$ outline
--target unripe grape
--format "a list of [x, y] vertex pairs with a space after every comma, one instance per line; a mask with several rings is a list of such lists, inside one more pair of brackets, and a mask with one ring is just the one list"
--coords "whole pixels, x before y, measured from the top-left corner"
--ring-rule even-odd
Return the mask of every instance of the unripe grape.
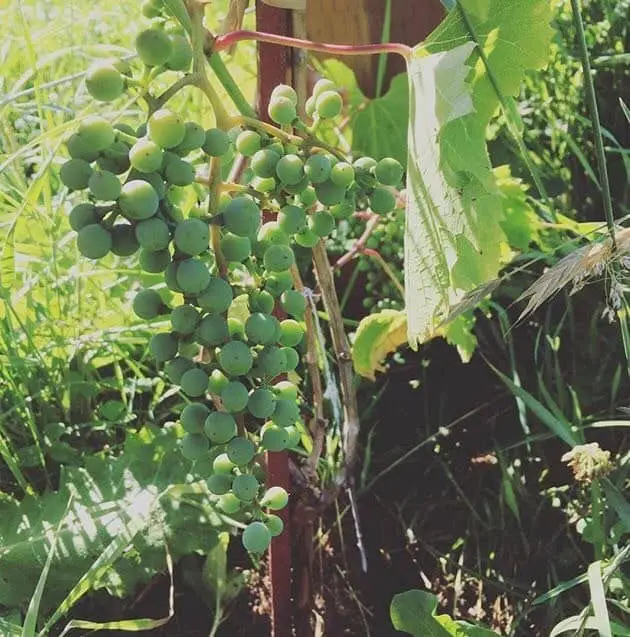
[[284, 428], [278, 426], [272, 423], [269, 423], [264, 425], [261, 430], [262, 434], [261, 444], [263, 448], [269, 451], [276, 452], [283, 451], [288, 448], [289, 442], [289, 438]]
[[282, 294], [280, 298], [280, 304], [283, 310], [288, 314], [297, 318], [302, 318], [306, 310], [306, 299], [303, 294], [295, 290], [288, 290]]
[[321, 237], [325, 237], [332, 233], [335, 228], [335, 218], [327, 210], [318, 210], [309, 217], [309, 228], [316, 234]]
[[244, 342], [234, 340], [227, 343], [220, 349], [218, 357], [220, 365], [227, 374], [234, 376], [245, 375], [251, 370], [253, 363], [253, 358], [249, 348]]
[[285, 97], [279, 96], [270, 100], [268, 108], [268, 113], [270, 118], [273, 122], [282, 126], [291, 124], [297, 117], [296, 104], [291, 100]]
[[91, 96], [96, 100], [107, 102], [115, 100], [123, 93], [125, 86], [124, 78], [120, 72], [114, 65], [109, 62], [97, 62], [89, 68], [86, 74], [86, 87]]
[[156, 172], [147, 173], [143, 173], [134, 169], [131, 170], [129, 176], [129, 180], [135, 180], [144, 181], [150, 184], [154, 189], [157, 194], [159, 199], [162, 199], [166, 194], [166, 186], [160, 174]]
[[341, 113], [343, 106], [341, 95], [335, 91], [325, 91], [319, 95], [316, 100], [316, 110], [318, 115], [322, 118], [330, 119], [336, 117]]
[[303, 340], [304, 334], [304, 330], [301, 324], [292, 319], [286, 319], [280, 322], [281, 334], [280, 343], [286, 347], [295, 347]]
[[185, 122], [185, 134], [181, 143], [177, 146], [173, 148], [173, 152], [181, 156], [185, 156], [191, 152], [200, 148], [205, 144], [206, 134], [202, 126], [197, 123], [192, 121]]
[[249, 524], [244, 531], [242, 537], [242, 542], [245, 549], [250, 552], [260, 554], [265, 552], [271, 543], [271, 534], [268, 528], [261, 522], [256, 521]]
[[261, 219], [261, 214], [260, 210], [254, 201], [247, 197], [236, 197], [230, 201], [222, 213], [225, 225], [230, 232], [239, 236], [250, 236], [257, 232]]
[[211, 276], [205, 263], [198, 259], [191, 258], [180, 262], [178, 266], [176, 276], [178, 284], [185, 294], [199, 294], [207, 288], [211, 280]]
[[394, 209], [396, 205], [396, 200], [394, 194], [388, 189], [384, 187], [376, 187], [369, 196], [370, 207], [374, 213], [381, 214], [386, 214]]
[[209, 390], [211, 393], [219, 395], [229, 382], [229, 380], [222, 371], [218, 369], [214, 369], [211, 373], [209, 379]]
[[308, 208], [314, 205], [317, 201], [317, 197], [315, 189], [311, 186], [309, 186], [303, 190], [299, 194], [299, 199], [301, 203], [304, 207]]
[[166, 167], [165, 173], [165, 177], [168, 182], [173, 185], [183, 187], [192, 184], [195, 178], [195, 172], [193, 166], [188, 162], [178, 158], [169, 162]]
[[177, 336], [171, 333], [159, 333], [152, 336], [149, 343], [149, 350], [156, 362], [163, 363], [175, 357], [178, 351], [178, 341]]
[[280, 158], [276, 167], [276, 174], [280, 181], [289, 186], [300, 183], [305, 177], [303, 160], [297, 155], [291, 153]]
[[293, 185], [283, 184], [282, 188], [287, 194], [294, 195], [298, 195], [302, 192], [309, 187], [310, 181], [305, 175], [300, 181]]
[[220, 314], [226, 312], [232, 303], [233, 297], [233, 292], [231, 286], [223, 279], [212, 277], [209, 282], [202, 292], [197, 298], [198, 305], [203, 309], [211, 313]]
[[258, 354], [256, 369], [257, 373], [262, 377], [274, 378], [283, 372], [286, 366], [286, 358], [283, 352], [277, 346], [265, 346]]
[[260, 505], [276, 511], [285, 508], [288, 503], [289, 496], [286, 490], [279, 486], [273, 486], [268, 489], [263, 496], [260, 502]]
[[88, 182], [89, 191], [95, 199], [105, 201], [111, 201], [115, 200], [120, 196], [121, 190], [121, 183], [116, 175], [108, 171], [97, 170], [92, 173]]
[[315, 98], [319, 97], [323, 93], [326, 91], [336, 91], [336, 85], [330, 80], [323, 78], [316, 82], [313, 88], [312, 95]]
[[300, 444], [301, 440], [301, 433], [295, 425], [292, 425], [284, 428], [286, 433], [288, 437], [288, 448], [292, 448], [296, 447]]
[[172, 261], [167, 266], [164, 271], [164, 279], [167, 287], [170, 290], [177, 293], [182, 293], [182, 289], [180, 287], [177, 283], [176, 276], [178, 266], [178, 262]]
[[173, 309], [170, 316], [171, 324], [174, 331], [183, 335], [188, 335], [193, 333], [200, 321], [200, 315], [197, 309], [192, 305], [188, 304], [184, 304]]
[[284, 371], [289, 372], [295, 370], [300, 362], [300, 358], [298, 352], [294, 348], [290, 347], [282, 347], [281, 350], [285, 357], [286, 361], [286, 365]]
[[296, 233], [295, 238], [296, 243], [302, 247], [307, 248], [313, 248], [317, 244], [320, 239], [320, 237], [313, 232], [310, 228], [306, 227]]
[[347, 187], [354, 181], [355, 173], [353, 166], [346, 162], [339, 162], [333, 166], [330, 173], [330, 179], [332, 183], [338, 186]]
[[299, 418], [300, 413], [299, 408], [296, 402], [288, 400], [277, 400], [275, 409], [271, 417], [271, 421], [276, 425], [280, 427], [286, 427], [295, 423]]
[[265, 290], [275, 297], [279, 297], [285, 291], [293, 287], [293, 279], [290, 271], [287, 270], [283, 272], [276, 272], [266, 276], [265, 285]]
[[254, 131], [246, 130], [240, 133], [236, 139], [235, 146], [238, 152], [247, 157], [253, 156], [261, 147], [261, 138], [259, 134]]
[[81, 190], [87, 188], [93, 170], [89, 163], [81, 159], [70, 159], [63, 164], [60, 170], [59, 176], [63, 184], [71, 190]]
[[228, 444], [226, 449], [227, 455], [231, 462], [238, 466], [244, 466], [250, 463], [254, 459], [256, 448], [253, 442], [247, 438], [239, 437], [234, 437]]
[[139, 56], [143, 63], [149, 66], [159, 66], [165, 64], [173, 52], [173, 47], [169, 36], [163, 31], [156, 28], [150, 28], [143, 31], [137, 36], [135, 44]]
[[238, 512], [241, 508], [241, 501], [232, 493], [226, 493], [220, 496], [217, 502], [217, 507], [227, 515], [232, 515]]
[[252, 290], [249, 295], [248, 302], [249, 308], [252, 313], [259, 312], [266, 314], [271, 314], [274, 308], [274, 297], [268, 292], [264, 290]]
[[230, 147], [230, 140], [228, 135], [223, 130], [216, 128], [205, 130], [205, 140], [202, 149], [207, 155], [214, 156], [221, 156], [227, 153]]
[[264, 388], [260, 388], [255, 390], [250, 394], [247, 406], [248, 411], [256, 418], [265, 419], [270, 417], [274, 413], [276, 402], [276, 396], [271, 390]]
[[200, 254], [208, 249], [210, 236], [209, 231], [208, 224], [200, 219], [190, 218], [176, 225], [174, 236], [174, 240], [176, 248], [184, 253], [195, 256]]
[[210, 492], [216, 495], [220, 495], [221, 496], [227, 494], [230, 490], [232, 485], [233, 479], [232, 475], [218, 474], [213, 474], [205, 481]]
[[225, 342], [229, 336], [228, 328], [226, 319], [220, 315], [211, 314], [204, 317], [199, 324], [195, 333], [195, 337], [197, 341], [206, 346], [216, 346]]
[[306, 220], [306, 214], [303, 208], [292, 205], [284, 205], [278, 215], [277, 220], [278, 225], [286, 234], [294, 234], [299, 231], [305, 226]]
[[82, 120], [78, 128], [78, 134], [83, 142], [93, 150], [99, 152], [104, 150], [113, 144], [115, 140], [115, 132], [113, 126], [106, 120], [99, 116], [89, 116]]
[[246, 474], [242, 474], [235, 477], [233, 481], [232, 488], [233, 493], [242, 501], [246, 502], [250, 502], [254, 500], [258, 492], [260, 485], [257, 480], [253, 475]]
[[226, 260], [232, 262], [244, 262], [251, 254], [251, 240], [247, 237], [241, 237], [231, 233], [226, 233], [221, 239], [220, 244], [221, 250]]
[[159, 199], [158, 194], [151, 184], [146, 181], [137, 179], [130, 181], [123, 185], [119, 199], [119, 204], [124, 215], [131, 220], [143, 220], [151, 217], [158, 211]]
[[181, 441], [181, 450], [182, 454], [187, 460], [194, 461], [201, 459], [209, 451], [209, 440], [203, 435], [195, 433], [186, 433]]
[[81, 254], [86, 257], [92, 259], [98, 259], [107, 255], [111, 248], [112, 244], [111, 234], [101, 226], [97, 224], [91, 224], [85, 226], [79, 230], [77, 237], [77, 246]]
[[268, 193], [272, 192], [276, 190], [277, 184], [276, 179], [272, 177], [267, 178], [255, 177], [251, 180], [250, 185], [256, 192], [261, 193]]
[[139, 265], [145, 272], [156, 273], [164, 272], [170, 263], [171, 261], [170, 251], [166, 249], [165, 250], [153, 251], [141, 250], [139, 256]]
[[179, 384], [184, 373], [195, 367], [194, 362], [189, 358], [183, 356], [179, 356], [170, 360], [165, 364], [164, 369], [166, 375], [172, 383]]
[[156, 217], [142, 221], [136, 225], [135, 230], [136, 237], [140, 246], [145, 249], [151, 251], [158, 251], [167, 248], [170, 242], [170, 232], [166, 223], [160, 219]]
[[284, 379], [283, 381], [280, 381], [273, 386], [273, 390], [278, 399], [291, 401], [296, 402], [298, 398], [298, 387], [293, 383]]
[[272, 150], [266, 148], [258, 151], [253, 155], [250, 162], [250, 166], [254, 174], [255, 175], [262, 178], [268, 178], [276, 176], [276, 167], [281, 157], [280, 155]]
[[155, 5], [155, 3], [150, 0], [146, 0], [142, 5], [141, 10], [144, 17], [151, 19], [156, 18], [161, 16], [161, 12], [160, 8]]
[[128, 147], [122, 142], [116, 141], [98, 157], [96, 163], [101, 170], [105, 170], [117, 175], [121, 175], [129, 170], [130, 164], [128, 154]]
[[341, 220], [350, 219], [353, 215], [355, 211], [355, 205], [347, 201], [344, 201], [329, 208], [330, 212], [335, 220]]
[[330, 159], [325, 155], [319, 153], [311, 156], [306, 162], [304, 168], [305, 173], [312, 183], [320, 183], [326, 181], [329, 177], [331, 173], [331, 168], [332, 168]]
[[325, 206], [331, 206], [339, 203], [344, 200], [346, 193], [346, 187], [337, 185], [330, 180], [328, 180], [315, 186], [315, 190], [319, 201]]
[[178, 115], [169, 109], [163, 108], [154, 112], [148, 120], [147, 131], [150, 138], [161, 147], [165, 149], [173, 148], [182, 142], [186, 132], [184, 123]]
[[207, 418], [204, 425], [204, 431], [213, 444], [224, 444], [228, 442], [237, 435], [237, 425], [233, 416], [225, 412], [213, 411]]
[[66, 147], [71, 158], [76, 159], [81, 159], [86, 161], [89, 163], [95, 161], [99, 156], [99, 151], [87, 144], [79, 134], [72, 134], [66, 142]]
[[211, 411], [203, 403], [191, 403], [185, 406], [180, 416], [180, 421], [184, 430], [190, 433], [203, 433], [205, 421]]
[[165, 66], [171, 70], [180, 71], [187, 71], [192, 63], [193, 53], [191, 45], [186, 37], [178, 34], [172, 34], [168, 36], [171, 44], [171, 51], [166, 61]]
[[298, 99], [297, 93], [293, 87], [289, 85], [284, 84], [280, 84], [275, 87], [272, 91], [270, 98], [270, 100], [276, 99], [280, 97], [287, 99], [294, 105], [297, 105]]
[[139, 248], [139, 245], [135, 235], [134, 227], [132, 225], [125, 223], [117, 223], [112, 227], [110, 232], [112, 240], [111, 252], [115, 255], [121, 257], [127, 257], [136, 253]]
[[221, 453], [214, 459], [213, 464], [213, 469], [214, 473], [219, 474], [224, 474], [228, 475], [232, 474], [234, 469], [236, 465], [231, 461], [226, 453]]
[[96, 207], [92, 204], [88, 203], [79, 203], [69, 212], [69, 223], [72, 229], [77, 232], [82, 228], [88, 225], [97, 224], [99, 220], [99, 216], [96, 211]]
[[244, 325], [242, 321], [235, 317], [229, 317], [227, 323], [228, 321], [228, 328], [229, 336], [231, 340], [245, 340], [245, 334]]
[[284, 524], [281, 518], [274, 514], [268, 514], [265, 520], [265, 524], [269, 530], [272, 537], [276, 537], [280, 535], [284, 528]]
[[225, 409], [230, 412], [239, 412], [245, 409], [249, 397], [247, 389], [240, 381], [230, 381], [221, 392], [220, 396]]
[[143, 139], [138, 140], [131, 148], [129, 152], [129, 158], [131, 166], [142, 172], [149, 173], [155, 172], [161, 167], [163, 159], [163, 150], [158, 144], [148, 139]]
[[380, 160], [374, 168], [374, 174], [377, 180], [382, 184], [388, 186], [397, 186], [401, 181], [404, 170], [402, 165], [395, 159], [388, 157]]
[[263, 257], [265, 268], [270, 271], [275, 272], [283, 272], [289, 269], [295, 262], [293, 250], [286, 245], [276, 244], [270, 246], [266, 249]]
[[166, 307], [161, 297], [157, 291], [153, 289], [144, 289], [137, 293], [133, 300], [132, 307], [135, 314], [140, 318], [146, 320], [150, 320], [159, 316]]
[[316, 98], [313, 96], [311, 96], [306, 99], [304, 107], [306, 116], [313, 119], [316, 109]]
[[275, 342], [275, 338], [277, 326], [277, 319], [271, 315], [257, 312], [250, 314], [245, 323], [245, 330], [248, 340], [255, 344], [270, 344]]
[[182, 376], [179, 383], [182, 390], [185, 394], [191, 397], [201, 397], [207, 392], [208, 386], [208, 376], [206, 372], [198, 368], [194, 368], [185, 372]]

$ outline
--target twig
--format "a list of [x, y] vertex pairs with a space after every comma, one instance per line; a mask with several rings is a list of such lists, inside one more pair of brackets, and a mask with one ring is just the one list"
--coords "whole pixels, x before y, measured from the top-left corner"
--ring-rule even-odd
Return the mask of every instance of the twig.
[[334, 266], [334, 269], [341, 269], [357, 255], [365, 250], [367, 241], [378, 224], [381, 216], [371, 213], [368, 218], [368, 222], [361, 236], [355, 242], [348, 252], [338, 259]]
[[404, 299], [405, 295], [405, 291], [403, 286], [400, 282], [391, 268], [386, 262], [382, 256], [379, 252], [373, 249], [368, 248], [364, 248], [363, 253], [377, 261], [397, 289], [400, 294]]

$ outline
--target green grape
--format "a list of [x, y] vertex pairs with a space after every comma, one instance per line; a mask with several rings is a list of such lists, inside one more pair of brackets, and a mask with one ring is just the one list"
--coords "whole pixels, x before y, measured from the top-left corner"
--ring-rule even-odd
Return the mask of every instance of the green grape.
[[241, 508], [241, 501], [232, 493], [227, 493], [220, 496], [217, 502], [217, 507], [227, 515], [232, 515], [238, 512]]
[[233, 479], [232, 475], [218, 474], [213, 474], [206, 481], [206, 485], [211, 493], [221, 496], [227, 494], [230, 490], [232, 485]]
[[307, 117], [311, 118], [314, 116], [316, 109], [316, 97], [310, 96], [305, 102], [304, 108], [306, 113]]
[[81, 203], [73, 207], [69, 214], [69, 223], [72, 229], [77, 232], [82, 228], [88, 225], [97, 224], [99, 220], [99, 216], [94, 205], [90, 203]]
[[301, 434], [297, 427], [293, 425], [284, 428], [289, 440], [288, 448], [295, 448], [300, 444], [301, 440]]
[[284, 205], [280, 211], [277, 218], [277, 222], [280, 229], [287, 234], [294, 234], [300, 231], [305, 226], [306, 220], [306, 214], [303, 208], [292, 205]]
[[132, 180], [123, 185], [119, 200], [119, 204], [124, 215], [131, 220], [143, 220], [151, 217], [158, 211], [159, 199], [158, 194], [152, 185], [146, 181], [142, 180]]
[[220, 315], [211, 314], [205, 316], [201, 321], [198, 326], [195, 333], [195, 337], [197, 341], [206, 346], [216, 346], [221, 344], [228, 340], [229, 335], [227, 323], [226, 319]]
[[226, 228], [232, 233], [239, 236], [251, 236], [257, 232], [261, 221], [261, 211], [253, 200], [247, 197], [240, 196], [231, 200], [227, 205], [222, 214]]
[[232, 376], [238, 376], [247, 374], [251, 370], [253, 363], [253, 358], [249, 347], [241, 341], [234, 340], [225, 344], [220, 350], [218, 355], [218, 359], [221, 366], [226, 373]]
[[244, 262], [251, 254], [251, 240], [247, 237], [242, 237], [231, 233], [227, 233], [220, 239], [220, 245], [223, 255], [227, 261], [234, 262]]
[[208, 155], [217, 157], [225, 155], [228, 151], [230, 147], [230, 138], [223, 130], [216, 128], [205, 130], [205, 140], [202, 147], [203, 151]]
[[251, 343], [258, 344], [269, 344], [275, 342], [275, 337], [278, 320], [269, 314], [254, 312], [248, 317], [245, 323], [245, 331], [248, 339]]
[[358, 159], [352, 164], [355, 171], [355, 179], [362, 187], [373, 187], [377, 181], [373, 173], [377, 163], [372, 157], [363, 157]]
[[278, 426], [272, 423], [266, 423], [261, 430], [262, 437], [261, 442], [262, 447], [268, 451], [275, 452], [283, 451], [288, 448], [289, 442], [289, 438], [284, 428]]
[[215, 474], [220, 474], [231, 475], [236, 465], [231, 461], [226, 453], [221, 453], [214, 459], [213, 464], [213, 470]]
[[308, 186], [299, 193], [299, 198], [300, 202], [304, 207], [308, 208], [314, 205], [317, 201], [317, 197], [315, 189], [311, 186]]
[[264, 388], [258, 388], [251, 393], [247, 405], [248, 410], [255, 418], [265, 419], [270, 417], [275, 410], [276, 400], [276, 396], [271, 390]]
[[254, 290], [249, 293], [248, 303], [251, 313], [258, 312], [265, 314], [271, 314], [274, 308], [274, 297], [268, 292], [264, 290]]
[[288, 314], [297, 318], [302, 318], [306, 310], [306, 299], [303, 294], [295, 290], [287, 290], [280, 296], [280, 304], [282, 309]]
[[245, 340], [245, 331], [243, 322], [237, 318], [233, 317], [228, 317], [228, 328], [229, 336], [231, 340], [237, 339], [240, 340]]
[[292, 195], [298, 195], [302, 192], [309, 187], [310, 182], [308, 177], [304, 176], [297, 184], [291, 185], [283, 184], [282, 188], [287, 194]]
[[244, 156], [249, 157], [253, 156], [261, 147], [261, 138], [259, 134], [254, 131], [246, 130], [240, 133], [236, 139], [235, 144], [236, 150]]
[[277, 98], [281, 97], [289, 100], [293, 105], [297, 105], [298, 99], [297, 93], [293, 87], [289, 85], [284, 84], [280, 84], [273, 88], [270, 98], [270, 101]]
[[175, 358], [168, 361], [165, 365], [164, 370], [166, 375], [172, 383], [179, 384], [184, 373], [191, 369], [193, 369], [195, 365], [193, 361], [189, 358], [181, 356]]
[[81, 190], [87, 188], [92, 174], [93, 170], [89, 163], [81, 159], [70, 159], [63, 164], [60, 170], [60, 178], [63, 184], [71, 190]]
[[190, 218], [176, 225], [174, 236], [174, 241], [178, 250], [187, 254], [195, 256], [200, 254], [208, 249], [210, 236], [208, 224], [199, 219], [194, 218]]
[[111, 172], [98, 170], [93, 172], [89, 179], [88, 184], [90, 192], [95, 199], [105, 201], [111, 201], [115, 200], [120, 196], [121, 190], [121, 184], [117, 176]]
[[232, 303], [233, 297], [233, 292], [231, 286], [223, 279], [216, 277], [211, 277], [207, 285], [197, 298], [198, 305], [204, 310], [213, 313], [220, 314], [226, 312]]
[[184, 430], [190, 433], [203, 433], [205, 421], [210, 412], [210, 410], [202, 403], [193, 402], [185, 406], [180, 416], [180, 421]]
[[157, 273], [164, 272], [171, 262], [170, 252], [166, 249], [165, 250], [153, 251], [141, 250], [139, 256], [139, 264], [142, 270], [151, 273]]
[[194, 368], [185, 372], [182, 376], [179, 383], [182, 390], [185, 394], [191, 397], [201, 397], [208, 391], [208, 376], [206, 372], [198, 368]]
[[290, 242], [289, 235], [281, 229], [278, 222], [274, 221], [269, 221], [262, 225], [258, 233], [256, 251], [258, 255], [263, 254], [270, 245], [279, 245], [288, 246]]
[[321, 94], [327, 91], [336, 91], [336, 85], [330, 80], [323, 78], [316, 82], [313, 88], [312, 95], [314, 98], [318, 98]]
[[165, 177], [168, 182], [173, 185], [182, 187], [187, 186], [193, 183], [195, 178], [195, 172], [193, 166], [188, 162], [179, 158], [176, 160], [170, 161], [166, 167], [165, 173]]
[[195, 150], [202, 148], [205, 142], [206, 136], [205, 132], [202, 126], [195, 122], [190, 121], [185, 123], [185, 133], [182, 142], [177, 146], [173, 148], [173, 151], [180, 156], [184, 156]]
[[274, 514], [268, 514], [265, 519], [265, 523], [272, 537], [276, 537], [280, 535], [284, 528], [284, 524], [281, 518]]
[[181, 261], [178, 266], [176, 275], [177, 283], [185, 294], [199, 294], [207, 288], [212, 278], [205, 263], [200, 260], [191, 258]]
[[273, 386], [273, 390], [277, 398], [283, 400], [287, 400], [295, 402], [298, 400], [298, 387], [293, 383], [284, 379], [283, 381], [280, 381]]
[[346, 162], [339, 162], [333, 166], [330, 173], [330, 179], [334, 185], [346, 188], [354, 181], [355, 173], [353, 166]]
[[282, 96], [272, 97], [272, 98], [269, 102], [268, 111], [268, 115], [273, 122], [281, 126], [290, 125], [297, 117], [296, 103], [285, 97]]
[[312, 183], [320, 183], [326, 181], [329, 177], [331, 173], [331, 168], [332, 168], [330, 159], [326, 155], [320, 154], [314, 154], [305, 162], [304, 170], [306, 175]]
[[292, 319], [286, 319], [280, 322], [281, 334], [280, 343], [286, 347], [294, 347], [302, 341], [304, 336], [304, 330], [301, 324]]
[[316, 98], [316, 110], [319, 117], [328, 119], [336, 117], [341, 114], [343, 107], [343, 102], [340, 94], [335, 91], [324, 91]]
[[244, 410], [247, 405], [249, 396], [248, 391], [244, 384], [238, 381], [230, 381], [221, 392], [220, 396], [226, 410], [230, 412], [239, 412]]
[[283, 488], [279, 486], [274, 486], [267, 489], [260, 502], [260, 505], [275, 511], [281, 510], [287, 506], [289, 498], [287, 491]]
[[175, 357], [178, 351], [178, 339], [176, 335], [171, 333], [159, 333], [152, 336], [149, 343], [149, 350], [154, 359], [159, 363], [163, 363]]
[[257, 360], [256, 371], [260, 377], [265, 377], [274, 378], [283, 372], [286, 366], [286, 359], [285, 355], [280, 348], [272, 345], [273, 346], [266, 346], [259, 352]]
[[234, 417], [230, 414], [224, 412], [214, 411], [206, 418], [204, 426], [204, 431], [212, 443], [217, 444], [224, 444], [228, 442], [237, 435], [237, 425]]
[[278, 140], [270, 140], [270, 142], [266, 145], [265, 149], [276, 153], [280, 157], [285, 154], [285, 150], [283, 144]]
[[170, 315], [171, 324], [174, 332], [184, 335], [189, 335], [194, 332], [201, 319], [199, 312], [193, 305], [188, 304], [184, 304], [173, 309]]
[[382, 184], [388, 186], [397, 186], [401, 181], [404, 170], [402, 165], [395, 159], [388, 157], [380, 160], [374, 168], [374, 174], [377, 180]]
[[317, 244], [320, 239], [320, 237], [313, 232], [310, 228], [306, 227], [297, 232], [295, 236], [295, 240], [298, 245], [305, 248], [313, 248]]
[[69, 154], [72, 159], [81, 159], [90, 163], [96, 160], [99, 156], [99, 151], [94, 149], [86, 143], [84, 139], [79, 134], [72, 134], [65, 143]]
[[253, 155], [250, 162], [250, 166], [255, 176], [263, 178], [268, 178], [276, 176], [276, 167], [281, 157], [282, 156], [267, 147], [258, 151]]
[[80, 229], [77, 235], [77, 246], [80, 253], [84, 256], [91, 259], [98, 259], [103, 257], [108, 254], [112, 246], [112, 238], [110, 233], [100, 225], [96, 224], [89, 224]]
[[271, 421], [276, 425], [280, 427], [286, 427], [294, 424], [299, 418], [300, 414], [298, 404], [294, 401], [281, 399], [277, 400], [275, 409], [271, 417]]
[[170, 242], [170, 232], [167, 224], [161, 219], [155, 217], [140, 222], [136, 225], [135, 230], [136, 237], [139, 244], [142, 248], [153, 252], [163, 250], [167, 248]]
[[173, 53], [173, 48], [170, 37], [163, 31], [156, 28], [149, 28], [139, 33], [135, 42], [136, 49], [142, 62], [148, 66], [159, 66], [164, 65]]
[[119, 223], [114, 225], [111, 229], [112, 244], [111, 251], [114, 255], [121, 257], [127, 257], [136, 253], [139, 248], [139, 245], [135, 235], [134, 227], [132, 225], [125, 223]]
[[264, 263], [266, 269], [272, 272], [283, 272], [289, 270], [295, 262], [295, 257], [292, 249], [285, 245], [274, 244], [268, 247], [265, 251], [263, 259]]
[[211, 373], [209, 379], [209, 389], [211, 393], [219, 395], [229, 382], [229, 380], [222, 371], [218, 369], [214, 369]]
[[195, 461], [200, 459], [209, 451], [209, 441], [205, 436], [197, 433], [186, 433], [181, 441], [181, 451], [184, 458], [191, 461]]
[[300, 360], [299, 355], [297, 351], [291, 347], [282, 347], [281, 350], [285, 356], [286, 362], [285, 371], [287, 372], [292, 371], [296, 369], [298, 365]]
[[256, 448], [253, 442], [247, 438], [239, 437], [234, 437], [228, 444], [226, 449], [228, 457], [233, 464], [239, 466], [244, 466], [250, 463], [254, 459]]
[[93, 150], [99, 152], [104, 150], [113, 144], [115, 140], [115, 132], [113, 126], [106, 120], [99, 116], [88, 116], [80, 122], [78, 129], [78, 134], [81, 140], [89, 147]]
[[261, 554], [265, 552], [271, 543], [271, 534], [268, 528], [261, 522], [256, 521], [250, 523], [245, 529], [242, 536], [242, 543], [245, 549], [252, 553]]
[[183, 141], [186, 131], [184, 123], [178, 115], [169, 109], [163, 108], [154, 112], [148, 120], [147, 129], [149, 137], [163, 149], [167, 149], [175, 147]]
[[396, 207], [396, 200], [394, 194], [388, 189], [384, 187], [376, 187], [369, 196], [370, 206], [373, 212], [383, 215], [390, 212]]
[[318, 210], [309, 217], [309, 227], [314, 233], [320, 237], [325, 237], [332, 233], [335, 228], [335, 219], [331, 213], [325, 210]]
[[276, 181], [273, 177], [265, 178], [255, 177], [251, 180], [250, 185], [256, 192], [261, 193], [268, 193], [272, 192], [276, 189], [277, 185]]
[[329, 208], [330, 212], [335, 220], [339, 220], [350, 219], [353, 215], [355, 211], [355, 206], [347, 201], [343, 202], [335, 205]]
[[172, 34], [168, 36], [171, 44], [171, 51], [166, 61], [165, 66], [171, 70], [180, 71], [186, 71], [189, 69], [192, 62], [193, 54], [192, 48], [187, 38], [178, 34]]
[[316, 185], [315, 188], [318, 200], [325, 206], [331, 206], [342, 202], [346, 195], [346, 187], [337, 185], [330, 180], [329, 180]]
[[131, 136], [136, 137], [136, 131], [131, 125], [124, 122], [116, 122], [113, 126], [114, 129], [121, 132]]
[[289, 270], [282, 272], [277, 272], [266, 276], [265, 286], [265, 290], [275, 297], [279, 297], [285, 291], [293, 287], [293, 281], [291, 273]]
[[148, 1], [143, 2], [141, 9], [143, 15], [147, 18], [151, 19], [161, 17], [161, 9], [154, 4], [151, 0], [146, 0]]
[[115, 174], [120, 175], [128, 171], [130, 167], [130, 163], [128, 153], [130, 148], [123, 142], [115, 140], [114, 144], [105, 150], [98, 158], [96, 163], [102, 170], [106, 170]]
[[135, 169], [145, 173], [152, 173], [156, 171], [161, 167], [163, 160], [163, 151], [161, 147], [154, 142], [148, 139], [139, 139], [131, 148], [129, 152], [129, 157], [130, 163]]
[[115, 66], [108, 62], [97, 62], [89, 68], [86, 74], [86, 87], [90, 95], [96, 100], [106, 102], [112, 101], [118, 98], [123, 92], [125, 88], [125, 82], [123, 76]]
[[135, 314], [140, 318], [146, 320], [150, 320], [155, 318], [162, 314], [166, 307], [159, 293], [153, 289], [144, 289], [137, 293], [133, 300], [132, 307]]
[[183, 292], [177, 283], [176, 275], [178, 266], [178, 262], [172, 260], [167, 266], [164, 271], [164, 279], [167, 287], [170, 290], [177, 293], [181, 293]]
[[289, 154], [280, 158], [276, 167], [276, 174], [282, 183], [289, 186], [299, 184], [305, 177], [303, 160], [297, 154]]
[[240, 501], [248, 502], [253, 501], [258, 493], [260, 486], [257, 480], [253, 475], [246, 474], [242, 474], [235, 477], [232, 486], [232, 491]]
[[156, 172], [148, 173], [142, 173], [133, 169], [129, 175], [129, 180], [135, 180], [144, 181], [150, 184], [154, 189], [158, 196], [158, 200], [164, 198], [166, 194], [166, 186], [160, 174]]

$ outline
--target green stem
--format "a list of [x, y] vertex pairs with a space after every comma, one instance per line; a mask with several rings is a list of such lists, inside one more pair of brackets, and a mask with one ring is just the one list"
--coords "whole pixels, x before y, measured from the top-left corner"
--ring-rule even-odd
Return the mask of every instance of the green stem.
[[224, 88], [226, 92], [242, 115], [253, 118], [257, 118], [258, 116], [254, 108], [249, 103], [242, 92], [225, 65], [219, 53], [211, 53], [208, 58], [209, 64], [217, 78]]
[[613, 249], [616, 249], [615, 226], [613, 207], [604, 148], [603, 137], [599, 117], [598, 108], [584, 28], [579, 0], [571, 0], [573, 20], [577, 33], [584, 78], [586, 97], [589, 108], [591, 120], [594, 132], [595, 150], [602, 191], [604, 209], [606, 221], [611, 238]]
[[[387, 67], [388, 55], [382, 52], [379, 57], [377, 73], [376, 96], [377, 98], [381, 96]], [[391, 33], [391, 26], [392, 8], [391, 6], [392, 0], [386, 0], [383, 26], [381, 39], [381, 43], [387, 43], [390, 41]]]
[[593, 543], [595, 560], [602, 560], [605, 556], [605, 542], [602, 516], [603, 518], [602, 501], [602, 492], [600, 483], [598, 479], [594, 479], [590, 487], [591, 498], [592, 539]]

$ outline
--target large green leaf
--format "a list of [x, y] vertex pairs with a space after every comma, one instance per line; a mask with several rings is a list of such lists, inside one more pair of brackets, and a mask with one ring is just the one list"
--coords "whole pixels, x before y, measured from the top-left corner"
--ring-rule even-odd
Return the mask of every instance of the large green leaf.
[[130, 594], [136, 586], [165, 568], [165, 544], [169, 548], [174, 559], [197, 550], [207, 552], [216, 542], [215, 526], [221, 524], [202, 491], [191, 503], [184, 494], [197, 491], [190, 462], [184, 460], [178, 447], [178, 431], [173, 425], [160, 429], [147, 427], [136, 433], [128, 433], [123, 453], [116, 459], [101, 454], [87, 459], [84, 468], [71, 468], [63, 473], [59, 490], [39, 496], [28, 496], [20, 502], [6, 498], [0, 502], [0, 605], [12, 608], [29, 602], [56, 537], [56, 548], [44, 590], [40, 610], [45, 611], [59, 604], [106, 551], [111, 550], [114, 540], [127, 537], [126, 545], [120, 547], [121, 557], [81, 587], [81, 595], [89, 588], [107, 588], [110, 593], [121, 596]]
[[[551, 7], [547, 0], [462, 0], [424, 44], [416, 48], [409, 64], [410, 110], [405, 249], [405, 278], [409, 341], [414, 346], [434, 336], [439, 325], [465, 293], [494, 278], [509, 254], [502, 226], [503, 210], [487, 152], [485, 137], [488, 124], [505, 98], [516, 94], [526, 71], [544, 66], [551, 38]], [[479, 53], [479, 46], [484, 50], [485, 62]]]

